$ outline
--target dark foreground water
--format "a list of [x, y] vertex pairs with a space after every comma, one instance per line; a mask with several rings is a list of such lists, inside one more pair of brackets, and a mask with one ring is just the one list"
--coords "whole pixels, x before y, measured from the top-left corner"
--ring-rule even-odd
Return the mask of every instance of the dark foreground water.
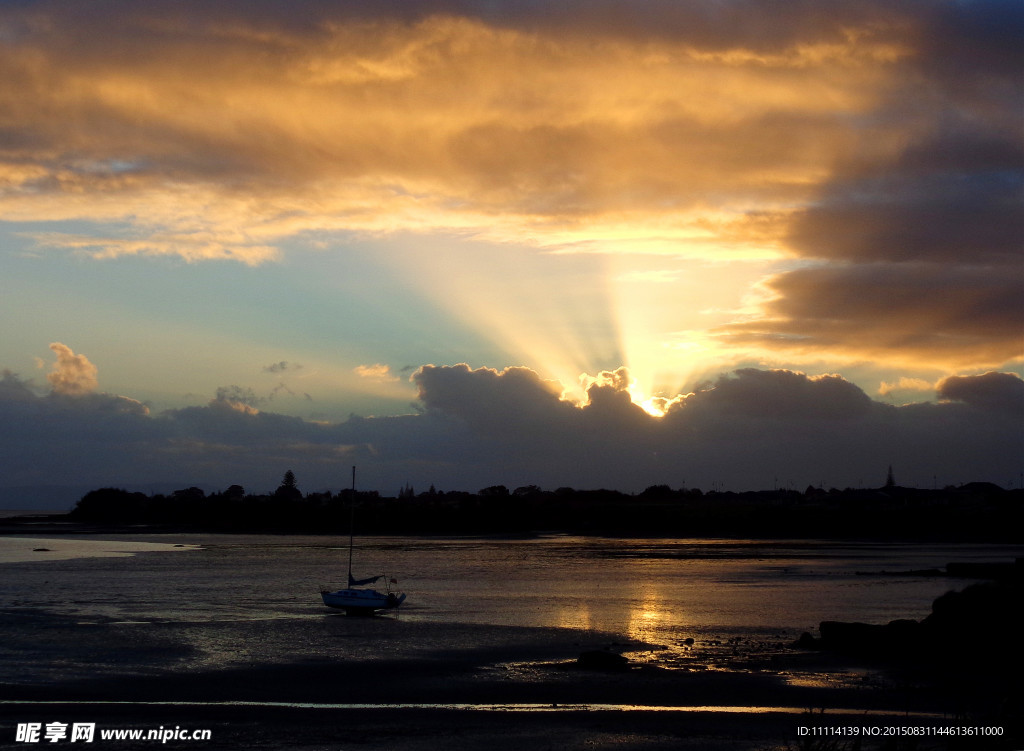
[[[664, 648], [645, 657], [669, 665], [684, 662], [695, 654], [732, 653], [737, 642], [783, 643], [815, 629], [823, 619], [883, 623], [900, 618], [920, 619], [928, 614], [933, 598], [970, 581], [918, 575], [909, 572], [942, 567], [949, 561], [1005, 561], [1024, 554], [1021, 546], [810, 541], [691, 540], [623, 540], [555, 536], [524, 540], [404, 538], [367, 538], [356, 542], [355, 575], [388, 574], [409, 596], [398, 617], [411, 622], [454, 623], [593, 630]], [[235, 621], [321, 618], [330, 612], [320, 602], [317, 585], [344, 580], [348, 553], [344, 543], [322, 537], [218, 536], [178, 535], [97, 540], [92, 538], [48, 539], [0, 538], [0, 568], [0, 608], [10, 611], [55, 611], [83, 622], [98, 620], [137, 623]]]
[[[924, 719], [951, 706], [893, 688], [879, 672], [806, 657], [789, 645], [804, 631], [814, 632], [822, 619], [882, 623], [926, 616], [935, 597], [972, 582], [910, 573], [956, 561], [999, 562], [1024, 555], [1021, 546], [809, 541], [691, 540], [622, 540], [556, 536], [528, 539], [365, 538], [356, 542], [354, 575], [388, 574], [409, 597], [397, 615], [369, 619], [348, 617], [321, 605], [318, 584], [344, 581], [348, 542], [322, 537], [142, 535], [134, 537], [0, 538], [0, 708], [20, 722], [21, 702], [60, 701], [114, 700], [151, 711], [186, 701], [194, 721], [199, 706], [250, 746], [253, 739], [223, 719], [226, 701], [261, 707], [256, 724], [284, 705], [299, 711], [348, 707], [355, 722], [368, 707], [406, 708], [405, 728], [416, 710], [442, 705], [446, 711], [509, 705], [530, 709], [576, 701], [591, 709], [640, 704], [645, 713], [668, 707], [712, 705], [735, 716], [744, 708], [789, 710], [827, 705], [833, 713], [893, 711]], [[585, 649], [609, 649], [627, 654], [639, 669], [624, 676], [572, 672], [564, 667]], [[607, 731], [620, 748], [683, 748], [674, 719], [643, 720], [664, 730], [655, 744]], [[730, 720], [703, 720], [719, 745], [689, 744], [686, 748], [782, 748], [798, 739], [788, 724], [784, 743], [730, 746]], [[534, 741], [508, 733], [527, 726], [481, 720], [477, 741], [504, 734], [511, 749]], [[430, 743], [411, 732], [367, 748], [431, 748]], [[576, 740], [577, 725], [530, 719], [539, 738], [556, 731]], [[267, 748], [316, 747], [322, 738], [309, 729], [310, 743], [279, 739]], [[415, 720], [437, 734], [448, 733], [448, 722], [433, 714]]]

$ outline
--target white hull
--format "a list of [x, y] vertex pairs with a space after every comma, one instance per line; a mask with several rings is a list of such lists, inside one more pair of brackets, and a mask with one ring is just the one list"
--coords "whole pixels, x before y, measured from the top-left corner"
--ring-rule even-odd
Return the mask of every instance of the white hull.
[[383, 593], [370, 589], [359, 589], [351, 588], [333, 591], [321, 590], [323, 602], [329, 607], [341, 609], [351, 612], [371, 613], [380, 610], [396, 608], [405, 600], [406, 595], [402, 593]]
[[[325, 605], [332, 608], [342, 609], [351, 615], [371, 615], [378, 611], [397, 608], [406, 598], [406, 594], [390, 592], [390, 587], [383, 593], [370, 589], [361, 588], [362, 585], [372, 584], [383, 577], [382, 575], [357, 580], [352, 577], [352, 567], [354, 540], [355, 515], [354, 511], [356, 498], [355, 485], [355, 467], [352, 466], [352, 497], [348, 557], [348, 588], [332, 590], [327, 586], [320, 586], [321, 595]], [[397, 583], [392, 579], [389, 583]]]

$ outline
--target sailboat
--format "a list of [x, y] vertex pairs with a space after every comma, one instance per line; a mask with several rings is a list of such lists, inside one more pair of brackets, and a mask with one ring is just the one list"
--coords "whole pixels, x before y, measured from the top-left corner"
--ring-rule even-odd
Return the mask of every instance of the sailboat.
[[398, 583], [386, 578], [385, 592], [365, 587], [374, 584], [384, 576], [380, 575], [362, 579], [355, 579], [352, 574], [354, 538], [355, 467], [352, 467], [352, 507], [350, 527], [348, 570], [348, 587], [332, 591], [326, 587], [321, 586], [320, 591], [324, 604], [329, 607], [345, 610], [348, 615], [372, 615], [378, 611], [397, 608], [406, 598], [405, 593], [391, 592], [390, 583]]

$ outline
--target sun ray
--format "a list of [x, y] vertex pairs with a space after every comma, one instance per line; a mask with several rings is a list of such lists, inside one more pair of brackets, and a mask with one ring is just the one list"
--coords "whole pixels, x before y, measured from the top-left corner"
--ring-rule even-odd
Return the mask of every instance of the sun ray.
[[507, 354], [508, 362], [470, 364], [491, 366], [522, 365], [535, 369], [545, 378], [556, 379], [572, 392], [580, 374], [621, 365], [622, 355], [609, 295], [605, 258], [601, 256], [559, 257], [525, 248], [495, 247], [481, 242], [442, 246], [438, 239], [416, 238], [392, 254], [392, 271], [401, 282], [425, 296], [468, 329], [486, 338]]

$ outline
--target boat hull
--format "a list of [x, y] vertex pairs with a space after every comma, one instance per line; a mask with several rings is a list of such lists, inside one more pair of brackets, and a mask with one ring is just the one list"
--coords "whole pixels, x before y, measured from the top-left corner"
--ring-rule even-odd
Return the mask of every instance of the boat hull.
[[360, 589], [350, 588], [333, 591], [321, 590], [321, 595], [325, 605], [332, 608], [341, 609], [353, 614], [371, 614], [378, 611], [396, 608], [404, 601], [406, 597], [404, 593], [383, 593], [370, 589]]

